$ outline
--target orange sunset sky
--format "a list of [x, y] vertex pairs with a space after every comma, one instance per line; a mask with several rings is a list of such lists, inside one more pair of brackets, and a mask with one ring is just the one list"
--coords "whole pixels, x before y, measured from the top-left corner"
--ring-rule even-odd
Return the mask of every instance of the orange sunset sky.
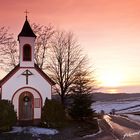
[[47, 25], [49, 23], [60, 29], [63, 29], [67, 31], [73, 31], [78, 41], [81, 45], [84, 50], [88, 55], [90, 59], [90, 62], [93, 66], [95, 70], [97, 80], [101, 89], [98, 91], [109, 92], [140, 92], [140, 0], [0, 0], [0, 26], [5, 26], [10, 27], [10, 32], [14, 33], [15, 37], [19, 33], [23, 25], [25, 19], [25, 15], [24, 11], [27, 9], [30, 13], [28, 14], [28, 18], [31, 24], [33, 22], [43, 25]]

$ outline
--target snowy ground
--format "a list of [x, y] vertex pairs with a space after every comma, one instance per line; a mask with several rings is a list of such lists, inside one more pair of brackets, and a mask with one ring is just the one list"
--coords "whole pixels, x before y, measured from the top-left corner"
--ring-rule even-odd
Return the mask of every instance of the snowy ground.
[[105, 113], [109, 113], [113, 110], [111, 109], [115, 109], [117, 112], [118, 113], [129, 113], [140, 112], [140, 98], [130, 98], [128, 99], [120, 99], [109, 101], [97, 101], [92, 104], [92, 107], [94, 111], [95, 109], [97, 113], [100, 113], [102, 109], [103, 110], [104, 110]]
[[128, 118], [129, 119], [139, 122], [140, 122], [140, 115], [138, 115], [126, 114], [126, 115]]
[[35, 127], [13, 127], [12, 131], [8, 132], [9, 133], [21, 133], [28, 134], [32, 134], [32, 136], [38, 136], [42, 134], [43, 135], [54, 135], [58, 133], [59, 132], [55, 129], [50, 129]]

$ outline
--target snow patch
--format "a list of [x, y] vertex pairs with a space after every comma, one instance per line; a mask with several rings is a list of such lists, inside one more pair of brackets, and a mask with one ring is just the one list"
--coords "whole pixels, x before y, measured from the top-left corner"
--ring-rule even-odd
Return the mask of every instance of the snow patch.
[[127, 110], [123, 110], [122, 109], [130, 108], [131, 107], [140, 105], [140, 100], [135, 101], [133, 100], [127, 101], [129, 100], [124, 101], [126, 100], [121, 101], [117, 100], [118, 101], [98, 101], [92, 104], [92, 107], [94, 111], [95, 109], [97, 113], [100, 113], [102, 109], [103, 110], [104, 110], [105, 113], [109, 113], [113, 110], [112, 109], [118, 110], [122, 110], [117, 113], [126, 113], [126, 112], [128, 113], [134, 111], [132, 112], [136, 111], [140, 111], [140, 107], [138, 107], [131, 109]]
[[24, 131], [24, 127], [12, 127], [12, 131], [8, 132], [9, 133], [22, 133], [20, 132]]
[[128, 118], [134, 120], [135, 121], [139, 121], [140, 123], [140, 115], [137, 115], [125, 114]]
[[119, 114], [123, 113], [123, 114], [127, 113], [131, 113], [140, 112], [140, 106], [135, 106], [137, 107], [133, 107], [125, 110], [118, 111], [117, 113], [121, 113]]
[[50, 129], [42, 128], [32, 127], [34, 128], [30, 128], [29, 131], [31, 134], [39, 134], [40, 135], [41, 134], [54, 135], [58, 133], [58, 131], [54, 129]]
[[7, 133], [21, 133], [32, 134], [34, 136], [38, 136], [42, 134], [45, 135], [54, 135], [58, 133], [59, 132], [55, 129], [40, 128], [38, 127], [14, 127], [11, 129], [13, 130]]

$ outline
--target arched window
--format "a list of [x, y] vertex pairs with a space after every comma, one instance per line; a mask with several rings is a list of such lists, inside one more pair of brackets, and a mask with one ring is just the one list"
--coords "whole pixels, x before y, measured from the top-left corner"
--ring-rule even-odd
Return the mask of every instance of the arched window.
[[23, 46], [23, 61], [31, 61], [31, 46], [27, 44]]

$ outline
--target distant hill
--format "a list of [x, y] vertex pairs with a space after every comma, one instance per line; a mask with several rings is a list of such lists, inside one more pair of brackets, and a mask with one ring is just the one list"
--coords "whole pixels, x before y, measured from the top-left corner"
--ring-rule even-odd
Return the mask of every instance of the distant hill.
[[125, 93], [112, 94], [106, 93], [102, 93], [98, 92], [100, 93], [93, 93], [93, 99], [96, 101], [113, 101], [127, 99], [128, 100], [134, 98], [134, 99], [139, 98], [140, 98], [140, 93], [133, 93], [129, 94]]

